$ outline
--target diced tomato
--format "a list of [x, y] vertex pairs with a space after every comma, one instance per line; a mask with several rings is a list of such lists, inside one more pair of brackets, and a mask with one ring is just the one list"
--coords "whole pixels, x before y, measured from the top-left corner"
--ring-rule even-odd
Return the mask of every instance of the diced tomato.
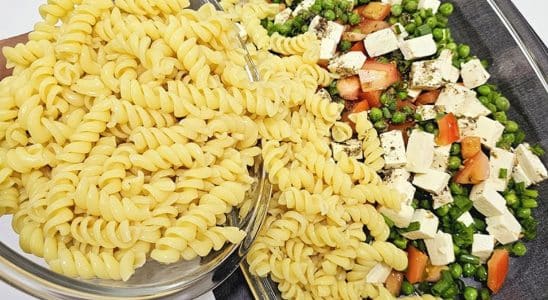
[[382, 63], [375, 60], [370, 59], [365, 62], [362, 68], [359, 72], [359, 78], [361, 85], [362, 92], [366, 92], [378, 90], [384, 90], [393, 84], [400, 80], [400, 75], [396, 65], [393, 63]]
[[476, 155], [480, 150], [481, 152], [481, 140], [479, 137], [473, 136], [467, 136], [469, 137], [464, 137], [461, 141], [461, 154], [463, 159], [467, 159], [472, 157]]
[[434, 266], [429, 264], [426, 268], [426, 276], [425, 281], [432, 282], [436, 282], [440, 280], [441, 278], [441, 274], [443, 270], [447, 270], [449, 268], [446, 266]]
[[487, 264], [488, 271], [487, 284], [489, 288], [493, 293], [497, 293], [502, 287], [508, 272], [509, 266], [509, 252], [505, 249], [496, 249], [493, 253]]
[[395, 297], [399, 296], [403, 279], [404, 276], [402, 272], [400, 272], [392, 270], [392, 271], [387, 278], [385, 282], [385, 286], [388, 291]]
[[407, 107], [411, 108], [413, 110], [417, 109], [416, 108], [416, 106], [411, 102], [407, 100], [398, 100], [396, 106], [399, 109], [403, 109], [401, 108]]
[[360, 51], [365, 54], [366, 54], [366, 51], [364, 45], [362, 41], [357, 41], [359, 42], [354, 43], [350, 49], [349, 51]]
[[359, 14], [368, 19], [380, 21], [380, 20], [384, 20], [390, 13], [391, 9], [391, 7], [389, 4], [385, 4], [380, 2], [372, 2], [368, 4], [363, 6], [360, 6], [355, 9]]
[[358, 102], [353, 106], [352, 113], [357, 113], [369, 110], [369, 104], [367, 100], [362, 100]]
[[413, 246], [409, 246], [407, 249], [408, 255], [408, 266], [407, 270], [406, 275], [407, 280], [412, 284], [420, 282], [423, 279], [428, 261], [428, 256]]
[[369, 34], [380, 30], [385, 29], [390, 27], [390, 24], [384, 21], [378, 21], [365, 18], [362, 17], [362, 18], [359, 24], [354, 27], [355, 29], [359, 29], [360, 33], [365, 34]]
[[343, 99], [348, 100], [357, 100], [360, 93], [360, 81], [357, 75], [345, 77], [338, 80], [336, 86], [339, 94]]
[[421, 93], [417, 98], [415, 101], [415, 103], [422, 104], [434, 104], [437, 100], [441, 91], [438, 89], [439, 90], [434, 90]]
[[461, 184], [478, 184], [487, 179], [489, 176], [490, 171], [489, 166], [489, 160], [487, 156], [482, 152], [484, 151], [479, 151], [478, 153], [464, 162], [464, 167], [455, 174], [454, 181]]
[[370, 108], [375, 107], [380, 108], [381, 106], [380, 98], [382, 94], [382, 90], [378, 90], [376, 91], [364, 92], [360, 93], [359, 98], [368, 102]]
[[406, 121], [406, 122], [399, 124], [394, 124], [390, 123], [388, 127], [388, 130], [398, 130], [402, 131], [402, 133], [405, 144], [407, 144], [408, 139], [409, 137], [408, 133], [408, 129], [413, 127], [415, 126], [415, 122], [413, 121]]
[[459, 129], [456, 117], [451, 113], [449, 113], [437, 121], [439, 132], [436, 138], [437, 144], [443, 146], [452, 144], [460, 139]]

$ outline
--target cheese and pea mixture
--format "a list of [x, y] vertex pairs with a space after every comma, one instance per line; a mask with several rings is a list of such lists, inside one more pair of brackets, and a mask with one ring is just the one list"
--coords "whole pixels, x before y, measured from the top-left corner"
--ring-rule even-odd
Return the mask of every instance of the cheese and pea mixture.
[[[379, 134], [384, 154], [385, 165], [382, 174], [385, 180], [405, 197], [405, 204], [399, 212], [380, 208], [391, 228], [390, 242], [409, 252], [409, 268], [397, 294], [429, 293], [443, 298], [490, 299], [490, 294], [499, 290], [506, 274], [508, 254], [521, 257], [527, 251], [524, 242], [536, 238], [537, 221], [532, 212], [538, 205], [538, 192], [530, 187], [546, 179], [547, 171], [539, 157], [545, 154], [542, 148], [525, 143], [525, 132], [507, 116], [510, 103], [488, 79], [487, 62], [472, 55], [470, 46], [453, 41], [447, 20], [454, 10], [452, 3], [435, 0], [385, 0], [381, 2], [365, 0], [314, 0], [292, 1], [286, 0], [284, 9], [275, 18], [262, 20], [262, 24], [271, 35], [276, 32], [284, 36], [294, 36], [306, 32], [316, 33], [321, 43], [320, 63], [338, 78], [327, 89], [332, 99], [346, 104], [343, 119], [350, 123], [347, 116], [352, 113], [365, 113]], [[352, 158], [363, 159], [360, 141], [352, 139], [333, 144], [333, 152], [346, 151]], [[373, 282], [384, 282], [391, 272], [390, 268], [374, 268], [367, 278]], [[463, 277], [474, 278], [486, 287], [478, 289], [464, 284]]]

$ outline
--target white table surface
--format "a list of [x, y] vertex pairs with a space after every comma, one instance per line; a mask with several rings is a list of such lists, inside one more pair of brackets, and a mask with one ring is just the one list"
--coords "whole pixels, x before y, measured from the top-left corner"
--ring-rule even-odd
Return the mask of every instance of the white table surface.
[[[34, 23], [40, 20], [37, 8], [41, 4], [47, 2], [44, 0], [19, 0], [15, 2], [4, 0], [0, 0], [0, 39], [30, 31]], [[548, 43], [548, 22], [546, 17], [546, 13], [548, 6], [548, 2], [536, 0], [512, 0], [525, 17], [528, 19], [533, 28], [545, 43]], [[27, 295], [0, 281], [0, 294], [2, 299], [19, 300], [30, 300], [34, 298]], [[211, 292], [195, 300], [209, 300], [215, 298]]]

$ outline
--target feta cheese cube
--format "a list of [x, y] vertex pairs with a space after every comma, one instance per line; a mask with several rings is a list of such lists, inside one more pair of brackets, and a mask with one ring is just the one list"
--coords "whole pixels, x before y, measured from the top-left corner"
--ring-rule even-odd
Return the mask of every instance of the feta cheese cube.
[[415, 222], [419, 222], [420, 226], [418, 230], [404, 233], [402, 234], [407, 238], [412, 240], [421, 239], [427, 239], [434, 238], [439, 224], [439, 220], [431, 211], [422, 209], [416, 209], [411, 220], [411, 223]]
[[450, 175], [444, 172], [436, 170], [429, 169], [426, 173], [418, 174], [414, 175], [413, 184], [420, 188], [436, 195], [440, 195], [443, 190], [447, 185], [450, 179]]
[[480, 234], [474, 234], [473, 237], [472, 252], [471, 254], [479, 257], [481, 262], [483, 263], [487, 261], [494, 249], [495, 240], [492, 235]]
[[297, 16], [299, 13], [300, 12], [304, 10], [308, 10], [315, 2], [315, 0], [303, 0], [302, 2], [297, 5], [292, 13], [293, 16]]
[[406, 40], [400, 43], [400, 49], [404, 56], [405, 60], [412, 60], [425, 57], [430, 56], [436, 53], [437, 49], [436, 43], [433, 38], [433, 34], [429, 34]]
[[398, 49], [398, 39], [397, 37], [391, 28], [387, 28], [369, 34], [365, 37], [364, 41], [364, 45], [367, 52], [369, 56], [374, 57], [380, 56], [391, 52]]
[[467, 88], [457, 84], [447, 84], [443, 89], [440, 94], [437, 100], [435, 105], [443, 107], [447, 113], [456, 113], [465, 102], [468, 97], [475, 97], [475, 92]]
[[284, 24], [290, 17], [292, 13], [292, 12], [291, 8], [287, 8], [276, 14], [276, 15], [274, 19], [274, 24]]
[[502, 135], [505, 127], [500, 122], [491, 119], [484, 116], [480, 116], [477, 121], [475, 130], [473, 135], [480, 137], [482, 144], [489, 148], [494, 148]]
[[311, 21], [308, 31], [314, 33], [320, 40], [320, 60], [328, 60], [332, 58], [336, 52], [337, 46], [340, 40], [345, 28], [344, 26], [335, 22], [329, 21], [324, 18], [320, 16], [315, 16]]
[[348, 140], [343, 143], [338, 143], [332, 142], [331, 144], [333, 157], [335, 158], [338, 157], [338, 153], [343, 152], [345, 152], [348, 156], [349, 157], [357, 159], [363, 159], [362, 143], [359, 140], [355, 139], [351, 139], [349, 140]]
[[498, 216], [490, 217], [486, 218], [487, 232], [491, 235], [493, 235], [496, 240], [502, 244], [506, 244], [511, 243], [518, 240], [521, 232], [521, 225], [511, 213], [507, 210], [505, 210], [504, 214]]
[[408, 171], [402, 168], [398, 168], [400, 169], [393, 169], [386, 180], [386, 182], [391, 183], [397, 182], [400, 181], [408, 181], [411, 175]]
[[543, 164], [539, 157], [532, 153], [530, 149], [528, 144], [521, 144], [515, 149], [517, 161], [526, 175], [531, 181], [533, 183], [538, 183], [546, 179], [548, 176], [546, 167]]
[[423, 131], [413, 130], [408, 140], [407, 148], [406, 152], [407, 162], [406, 169], [411, 172], [418, 173], [427, 172], [430, 168], [433, 161], [434, 151], [434, 135]]
[[426, 9], [431, 9], [433, 14], [436, 14], [441, 3], [439, 0], [420, 0], [418, 4], [418, 9], [423, 9], [428, 10]]
[[512, 172], [512, 180], [513, 178], [514, 182], [519, 183], [523, 182], [526, 188], [532, 184], [531, 178], [530, 180], [523, 168], [520, 164], [515, 165]]
[[453, 83], [457, 82], [460, 75], [460, 70], [452, 64], [453, 55], [450, 49], [445, 49], [441, 51], [437, 61], [443, 80], [447, 82]]
[[457, 122], [459, 128], [459, 132], [462, 138], [469, 136], [474, 136], [475, 128], [476, 130], [477, 124], [476, 119], [464, 117], [465, 118], [458, 118]]
[[[490, 166], [490, 175], [488, 179], [489, 184], [497, 191], [504, 191], [506, 188], [509, 180], [511, 176], [512, 168], [514, 165], [515, 158], [515, 154], [500, 148], [492, 148], [491, 151], [489, 164]], [[501, 179], [501, 170], [506, 170], [506, 175]]]
[[408, 32], [406, 31], [404, 26], [400, 23], [396, 23], [391, 27], [400, 42], [402, 41], [409, 36]]
[[461, 106], [456, 110], [456, 115], [460, 117], [464, 116], [465, 117], [477, 118], [480, 116], [487, 116], [492, 113], [488, 108], [483, 105], [475, 96], [466, 96], [465, 100]]
[[401, 5], [401, 4], [403, 0], [383, 0], [380, 2], [392, 5]]
[[436, 146], [434, 149], [434, 155], [433, 162], [431, 166], [431, 169], [440, 171], [444, 171], [447, 169], [448, 165], [448, 160], [450, 156], [450, 153], [451, 145], [447, 145], [445, 146]]
[[474, 208], [484, 215], [488, 217], [496, 216], [501, 215], [507, 210], [506, 206], [506, 202], [504, 198], [486, 181], [479, 184], [474, 185], [469, 196], [473, 203]]
[[447, 265], [455, 261], [454, 251], [452, 237], [450, 234], [438, 231], [433, 238], [427, 239], [424, 240], [429, 256], [432, 265], [438, 266], [442, 266]]
[[441, 87], [444, 83], [441, 72], [436, 60], [425, 60], [421, 61], [417, 61], [412, 63], [410, 74], [411, 79], [409, 83], [411, 89], [423, 89], [432, 90]]
[[382, 207], [378, 211], [394, 222], [395, 226], [399, 228], [404, 228], [408, 227], [410, 223], [413, 216], [414, 210], [410, 205], [402, 205], [399, 211], [396, 211], [393, 209]]
[[385, 163], [385, 168], [398, 168], [402, 167], [406, 165], [407, 161], [405, 146], [402, 133], [400, 130], [394, 130], [380, 134], [380, 139], [383, 150]]
[[464, 213], [456, 220], [462, 223], [467, 227], [475, 223], [472, 216], [468, 211]]
[[412, 99], [413, 103], [421, 93], [423, 91], [420, 89], [412, 89], [410, 87], [407, 91], [407, 93], [408, 97]]
[[327, 61], [329, 60], [335, 55], [337, 46], [337, 42], [334, 41], [329, 39], [322, 39], [320, 43], [320, 53], [319, 60], [323, 61]]
[[420, 115], [422, 121], [432, 120], [436, 118], [439, 114], [444, 112], [444, 107], [440, 106], [430, 105], [418, 105], [416, 109], [416, 113]]
[[403, 195], [403, 198], [402, 203], [407, 205], [411, 205], [416, 189], [410, 182], [406, 181], [396, 181], [398, 182], [391, 183], [390, 186], [396, 190], [401, 194]]
[[461, 74], [463, 81], [464, 85], [469, 88], [475, 88], [486, 83], [490, 76], [481, 63], [479, 59], [473, 59], [461, 65]]
[[383, 263], [378, 263], [374, 265], [374, 266], [368, 273], [365, 279], [365, 282], [375, 284], [383, 284], [386, 280], [388, 277], [391, 271], [391, 267]]
[[350, 51], [335, 58], [330, 61], [328, 68], [331, 72], [336, 73], [343, 76], [354, 75], [361, 69], [366, 60], [366, 56], [360, 51]]
[[446, 186], [439, 195], [432, 195], [433, 204], [433, 208], [436, 209], [442, 206], [453, 202], [454, 200], [448, 186]]

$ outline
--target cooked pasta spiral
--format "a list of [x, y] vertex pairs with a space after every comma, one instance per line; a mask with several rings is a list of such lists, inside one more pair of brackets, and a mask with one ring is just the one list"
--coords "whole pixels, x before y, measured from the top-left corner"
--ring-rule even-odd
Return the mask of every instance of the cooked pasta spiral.
[[86, 243], [94, 246], [98, 246], [106, 248], [119, 248], [121, 249], [128, 248], [135, 244], [140, 235], [140, 228], [132, 225], [126, 220], [119, 223], [115, 221], [106, 221], [100, 218], [88, 216], [89, 217], [82, 217], [81, 216], [74, 218], [71, 223], [71, 233], [74, 238], [81, 243]]
[[399, 210], [401, 206], [402, 199], [402, 195], [400, 193], [386, 185], [362, 184], [353, 187], [350, 194], [353, 199], [361, 199], [360, 202], [366, 201], [372, 203], [378, 203], [382, 205], [392, 209]]
[[350, 114], [349, 118], [356, 124], [356, 132], [358, 133], [358, 137], [363, 140], [362, 147], [365, 159], [365, 164], [377, 171], [383, 168], [384, 165], [383, 152], [378, 135], [371, 122], [367, 118], [367, 113]]
[[309, 32], [293, 37], [285, 37], [276, 32], [271, 36], [270, 41], [270, 47], [273, 51], [283, 55], [301, 55], [316, 41], [316, 37], [313, 33]]

